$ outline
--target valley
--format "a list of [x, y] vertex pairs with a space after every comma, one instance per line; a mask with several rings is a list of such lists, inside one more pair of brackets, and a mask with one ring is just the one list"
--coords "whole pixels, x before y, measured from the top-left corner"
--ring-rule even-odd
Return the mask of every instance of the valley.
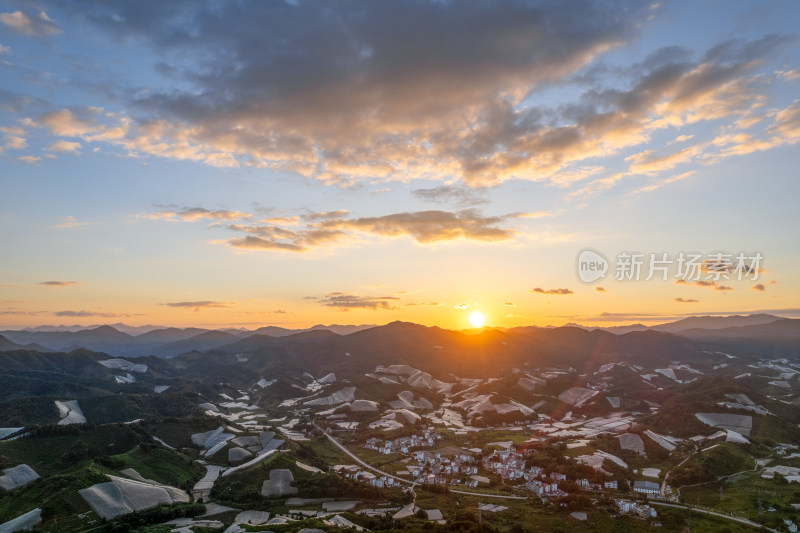
[[[800, 345], [796, 320], [732, 317], [731, 326], [703, 330], [689, 320], [684, 337], [677, 325], [623, 333], [578, 327], [446, 330], [402, 322], [338, 333], [320, 328], [277, 336], [259, 333], [152, 331], [138, 335], [161, 339], [158, 346], [111, 333], [107, 327], [71, 332], [61, 344], [81, 337], [87, 345], [56, 344], [49, 332], [3, 332], [0, 422], [0, 531], [17, 531], [28, 525], [39, 531], [270, 531], [421, 530], [444, 531], [632, 531], [793, 530], [800, 507]], [[188, 350], [176, 355], [162, 347], [178, 342]], [[751, 337], [730, 334], [731, 328], [755, 332]], [[782, 337], [769, 337], [779, 320]], [[100, 337], [106, 350], [96, 351]]]

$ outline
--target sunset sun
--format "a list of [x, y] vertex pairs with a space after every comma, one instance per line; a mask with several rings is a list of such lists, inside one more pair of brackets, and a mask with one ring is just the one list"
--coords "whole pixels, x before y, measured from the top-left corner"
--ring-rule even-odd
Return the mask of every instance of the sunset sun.
[[480, 312], [474, 312], [469, 315], [468, 320], [471, 325], [476, 328], [482, 327], [486, 323], [486, 318], [484, 314]]

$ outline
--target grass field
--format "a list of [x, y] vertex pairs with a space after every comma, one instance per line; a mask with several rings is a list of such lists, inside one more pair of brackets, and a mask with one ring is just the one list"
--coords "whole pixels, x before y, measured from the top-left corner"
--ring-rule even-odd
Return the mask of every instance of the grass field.
[[188, 489], [198, 480], [203, 477], [205, 470], [185, 455], [160, 447], [153, 447], [146, 450], [141, 447], [137, 447], [123, 454], [112, 456], [110, 460], [120, 462], [118, 469], [132, 468], [139, 472], [144, 478], [149, 479], [181, 488]]
[[[721, 512], [734, 513], [760, 523], [773, 524], [785, 518], [797, 519], [797, 511], [791, 507], [791, 503], [800, 503], [800, 485], [784, 483], [778, 480], [762, 479], [757, 472], [749, 472], [731, 478], [721, 484], [717, 482], [681, 489], [681, 499], [687, 503], [705, 506]], [[723, 490], [720, 495], [720, 484]]]
[[144, 429], [149, 433], [163, 440], [170, 445], [177, 448], [194, 446], [191, 441], [191, 435], [197, 433], [203, 433], [220, 427], [220, 420], [209, 417], [197, 417], [195, 418], [183, 418], [179, 419], [171, 418], [166, 419], [156, 422], [147, 422], [143, 423]]
[[82, 426], [68, 426], [52, 427], [50, 432], [44, 431], [40, 434], [11, 441], [0, 442], [0, 455], [4, 458], [3, 463], [24, 463], [34, 468], [41, 476], [60, 472], [64, 467], [84, 458], [128, 452], [147, 438], [130, 426], [113, 424], [98, 427]]

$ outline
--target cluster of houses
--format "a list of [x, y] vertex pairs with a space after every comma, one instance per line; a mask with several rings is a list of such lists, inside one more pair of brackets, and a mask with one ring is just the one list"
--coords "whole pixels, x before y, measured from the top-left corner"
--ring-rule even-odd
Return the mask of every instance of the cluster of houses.
[[526, 487], [542, 499], [549, 498], [557, 498], [567, 496], [567, 492], [559, 488], [557, 482], [552, 482], [550, 483], [539, 480], [531, 480], [526, 485]]
[[[488, 478], [478, 475], [480, 465], [485, 471], [495, 474], [505, 481], [525, 481], [524, 486], [542, 499], [563, 497], [569, 494], [558, 485], [567, 480], [567, 475], [556, 472], [545, 472], [543, 468], [536, 466], [526, 467], [525, 455], [509, 447], [495, 451], [482, 459], [481, 465], [477, 462], [471, 451], [453, 447], [431, 451], [418, 449], [434, 446], [441, 436], [427, 427], [422, 433], [390, 440], [371, 438], [366, 441], [365, 448], [384, 454], [400, 453], [409, 456], [407, 469], [396, 472], [400, 476], [409, 476], [415, 483], [445, 485], [462, 485], [469, 488], [477, 487], [480, 482], [489, 482]], [[394, 487], [400, 482], [388, 476], [379, 476], [352, 466], [338, 471], [347, 477], [356, 479], [377, 487]], [[655, 515], [655, 511], [648, 506], [625, 500], [617, 500], [617, 505], [623, 513], [630, 513], [649, 518]], [[584, 478], [575, 481], [579, 489], [597, 491], [617, 491], [619, 487], [616, 480], [596, 483]], [[631, 488], [637, 493], [658, 497], [660, 493], [659, 485], [649, 481], [636, 481]]]
[[497, 450], [483, 459], [483, 467], [488, 471], [496, 474], [505, 480], [511, 480], [524, 479], [528, 481], [537, 477], [542, 473], [542, 469], [537, 467], [532, 467], [526, 471], [525, 464], [525, 459], [521, 453], [507, 449], [502, 450]]
[[617, 508], [621, 514], [633, 514], [638, 516], [643, 519], [654, 518], [657, 516], [657, 511], [652, 507], [648, 505], [624, 499], [615, 499], [614, 502]]
[[391, 477], [383, 475], [379, 476], [371, 472], [362, 469], [356, 465], [336, 465], [331, 468], [340, 475], [346, 478], [362, 482], [378, 488], [401, 486], [401, 482]]
[[384, 440], [376, 438], [369, 438], [364, 445], [365, 448], [375, 450], [382, 454], [388, 455], [395, 453], [400, 453], [407, 454], [414, 448], [421, 448], [434, 446], [437, 440], [443, 438], [430, 428], [424, 430], [423, 435], [415, 435], [402, 437], [392, 440]]
[[466, 476], [475, 476], [478, 472], [478, 467], [474, 458], [467, 452], [454, 448], [438, 452], [420, 451], [413, 452], [412, 458], [417, 464], [407, 466], [408, 472], [413, 476], [415, 481], [419, 483], [457, 485], [463, 485], [467, 487], [477, 487], [479, 481]]
[[[541, 497], [558, 497], [567, 495], [567, 493], [558, 487], [559, 483], [567, 480], [567, 475], [556, 472], [546, 473], [543, 468], [535, 466], [526, 468], [524, 456], [520, 453], [509, 449], [496, 451], [482, 460], [484, 469], [495, 474], [508, 481], [521, 480], [526, 481], [525, 487]], [[619, 489], [618, 482], [614, 480], [596, 483], [584, 478], [576, 481], [577, 486], [583, 490], [604, 491], [615, 491]], [[659, 496], [659, 485], [646, 481], [637, 481], [634, 485], [634, 491], [649, 495]]]

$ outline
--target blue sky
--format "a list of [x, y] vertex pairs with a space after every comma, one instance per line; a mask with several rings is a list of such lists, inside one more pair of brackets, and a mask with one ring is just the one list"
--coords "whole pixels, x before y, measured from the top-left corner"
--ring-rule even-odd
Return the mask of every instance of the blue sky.
[[[651, 322], [689, 314], [771, 311], [788, 316], [798, 315], [797, 143], [800, 139], [800, 42], [795, 28], [800, 9], [796, 2], [494, 2], [490, 3], [410, 2], [243, 2], [221, 6], [203, 2], [0, 2], [0, 223], [0, 244], [7, 253], [0, 267], [0, 324], [11, 327], [50, 323], [101, 323], [307, 326], [319, 322], [382, 323], [397, 319], [462, 328], [469, 310], [480, 309], [494, 325]], [[603, 292], [579, 282], [573, 269], [577, 253], [588, 246], [613, 257], [621, 251], [763, 253], [761, 278], [708, 285], [603, 280]]]

